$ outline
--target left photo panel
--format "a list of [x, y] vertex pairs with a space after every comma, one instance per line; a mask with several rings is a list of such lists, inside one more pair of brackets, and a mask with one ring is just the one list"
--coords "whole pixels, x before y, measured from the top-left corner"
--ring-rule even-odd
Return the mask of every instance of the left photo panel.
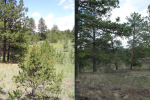
[[75, 29], [74, 25], [75, 13], [74, 9], [75, 1], [73, 0], [41, 0], [36, 1], [26, 0], [0, 0], [0, 100], [54, 100], [74, 100], [75, 96], [74, 85], [75, 74], [74, 66], [75, 61], [74, 52], [75, 52], [74, 48], [75, 42], [74, 35]]

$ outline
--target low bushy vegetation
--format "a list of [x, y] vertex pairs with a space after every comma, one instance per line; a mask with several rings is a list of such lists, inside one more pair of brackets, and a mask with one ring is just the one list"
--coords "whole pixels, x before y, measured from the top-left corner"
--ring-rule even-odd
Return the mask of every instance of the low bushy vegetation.
[[[56, 95], [56, 99], [61, 92], [61, 84], [63, 76], [62, 73], [56, 74], [55, 67], [54, 69], [55, 59], [55, 49], [46, 41], [41, 44], [37, 45], [34, 44], [28, 51], [28, 52], [24, 61], [19, 64], [19, 69], [20, 67], [21, 71], [19, 71], [19, 76], [15, 76], [14, 78], [16, 83], [20, 83], [17, 87], [18, 89], [23, 86], [23, 88], [25, 88], [26, 93], [25, 97], [22, 98], [27, 99], [41, 99], [53, 97]], [[15, 99], [15, 98], [19, 99], [24, 93], [20, 92], [23, 91], [20, 89], [12, 92], [15, 94], [9, 93], [9, 98], [11, 99]], [[31, 88], [31, 90], [30, 91], [27, 89]], [[47, 95], [49, 94], [50, 96]]]

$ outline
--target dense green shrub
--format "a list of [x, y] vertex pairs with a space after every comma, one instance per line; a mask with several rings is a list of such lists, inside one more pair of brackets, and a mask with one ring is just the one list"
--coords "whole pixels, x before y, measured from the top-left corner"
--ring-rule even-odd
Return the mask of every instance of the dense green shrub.
[[[54, 67], [55, 59], [55, 50], [47, 41], [37, 45], [34, 44], [29, 50], [23, 62], [18, 64], [20, 69], [21, 67], [21, 71], [19, 71], [19, 75], [18, 76], [14, 76], [14, 79], [16, 83], [20, 83], [18, 85], [19, 88], [16, 91], [13, 91], [13, 93], [9, 92], [9, 97], [11, 100], [15, 98], [21, 98], [21, 96], [22, 94], [23, 96], [23, 92], [20, 88], [25, 88], [25, 95], [26, 96], [22, 97], [24, 99], [41, 100], [49, 97], [50, 98], [55, 97], [56, 99], [61, 92], [61, 91], [62, 73], [56, 75], [56, 72]], [[31, 88], [31, 91], [28, 90], [28, 88]]]
[[64, 42], [63, 47], [65, 52], [68, 52], [69, 48], [68, 50], [69, 46], [68, 44], [69, 40], [67, 39], [65, 39]]
[[66, 57], [66, 54], [60, 51], [56, 53], [56, 59], [58, 60], [56, 60], [59, 64], [63, 64]]

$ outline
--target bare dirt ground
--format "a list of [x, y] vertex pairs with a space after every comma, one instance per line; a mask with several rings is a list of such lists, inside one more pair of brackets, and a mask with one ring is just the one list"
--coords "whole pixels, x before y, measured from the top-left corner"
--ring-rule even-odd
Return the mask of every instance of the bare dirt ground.
[[77, 77], [76, 84], [76, 100], [150, 100], [150, 71], [142, 70], [134, 70], [132, 71], [118, 71], [114, 73], [110, 73], [98, 72], [95, 73], [91, 72], [86, 73], [82, 73]]

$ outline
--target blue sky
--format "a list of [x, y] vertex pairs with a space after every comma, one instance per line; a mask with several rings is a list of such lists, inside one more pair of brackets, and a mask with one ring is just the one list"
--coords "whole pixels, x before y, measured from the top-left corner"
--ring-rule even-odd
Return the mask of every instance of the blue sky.
[[[74, 8], [74, 0], [23, 0], [24, 2], [24, 7], [27, 7], [28, 9], [27, 16], [34, 18], [35, 22], [36, 22], [36, 26], [38, 26], [38, 22], [41, 17], [43, 17], [45, 20], [46, 24], [49, 30], [50, 29], [51, 29], [55, 23], [58, 26], [59, 30], [64, 30], [68, 29], [72, 30], [74, 25], [74, 16], [75, 18], [74, 11], [75, 13]], [[20, 0], [16, 0], [18, 1]]]

